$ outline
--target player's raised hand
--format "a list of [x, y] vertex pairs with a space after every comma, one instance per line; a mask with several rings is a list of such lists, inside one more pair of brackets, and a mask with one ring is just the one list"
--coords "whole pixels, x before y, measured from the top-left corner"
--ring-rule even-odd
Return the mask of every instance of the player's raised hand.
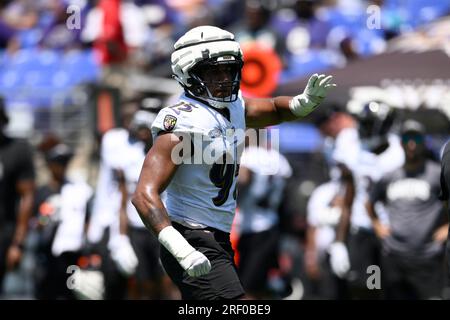
[[295, 96], [290, 102], [289, 106], [291, 110], [295, 115], [299, 117], [303, 117], [307, 115], [317, 108], [326, 96], [329, 89], [334, 87], [337, 85], [332, 82], [333, 77], [331, 75], [327, 76], [323, 74], [319, 74], [315, 73], [317, 74], [312, 75], [308, 81], [307, 85], [302, 94]]
[[313, 97], [323, 98], [325, 97], [328, 90], [328, 89], [336, 86], [336, 84], [332, 83], [333, 76], [329, 75], [329, 76], [324, 75], [324, 74], [319, 75], [317, 74], [313, 74], [315, 75], [311, 76], [305, 89], [304, 94], [305, 92], [308, 96]]

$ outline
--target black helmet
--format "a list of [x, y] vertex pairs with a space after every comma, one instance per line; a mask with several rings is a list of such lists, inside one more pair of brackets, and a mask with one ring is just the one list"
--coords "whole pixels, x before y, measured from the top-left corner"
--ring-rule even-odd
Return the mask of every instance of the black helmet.
[[364, 106], [362, 111], [358, 114], [356, 116], [359, 122], [359, 134], [362, 142], [368, 150], [375, 151], [388, 143], [387, 137], [393, 126], [396, 119], [396, 114], [395, 110], [383, 102], [371, 101]]
[[59, 163], [65, 165], [67, 165], [74, 155], [73, 151], [66, 145], [61, 143], [56, 145], [46, 152], [45, 157], [48, 163], [49, 162], [54, 162]]

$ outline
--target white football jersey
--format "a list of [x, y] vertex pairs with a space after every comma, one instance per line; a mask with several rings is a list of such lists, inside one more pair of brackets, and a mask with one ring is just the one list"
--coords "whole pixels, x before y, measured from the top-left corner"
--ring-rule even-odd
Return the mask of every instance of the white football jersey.
[[363, 149], [358, 132], [356, 128], [348, 128], [339, 133], [336, 139], [335, 148], [333, 152], [333, 157], [336, 162], [345, 164], [352, 172], [355, 178], [355, 184], [356, 192], [352, 207], [351, 226], [372, 229], [372, 224], [366, 209], [365, 204], [368, 198], [368, 192], [370, 181], [376, 181], [380, 179], [382, 175], [386, 174], [402, 166], [404, 162], [404, 153], [398, 136], [392, 134], [388, 136], [389, 146], [384, 152], [379, 155], [374, 154]]
[[[236, 183], [238, 171], [238, 161], [243, 148], [243, 139], [236, 139], [236, 133], [245, 131], [245, 110], [244, 102], [241, 96], [224, 110], [229, 113], [229, 119], [214, 109], [198, 101], [182, 94], [178, 103], [173, 106], [162, 108], [152, 126], [154, 141], [162, 131], [188, 135], [193, 138], [192, 143], [195, 151], [192, 156], [183, 152], [184, 159], [178, 168], [166, 190], [167, 192], [165, 203], [169, 215], [172, 220], [193, 228], [212, 227], [226, 232], [230, 232], [236, 208]], [[213, 161], [221, 158], [226, 153], [231, 156], [229, 161]], [[187, 142], [184, 138], [182, 142]]]
[[236, 219], [235, 223], [239, 233], [251, 233], [262, 232], [269, 229], [278, 224], [279, 220], [278, 212], [278, 208], [282, 200], [283, 191], [288, 178], [292, 175], [292, 169], [285, 157], [276, 150], [253, 146], [250, 146], [244, 150], [241, 160], [240, 166], [247, 168], [252, 171], [252, 180], [246, 193], [241, 195], [239, 202], [239, 214]]
[[96, 243], [101, 240], [103, 234], [104, 228], [111, 226], [114, 222], [118, 220], [118, 214], [120, 206], [121, 195], [118, 188], [118, 184], [113, 174], [113, 169], [118, 167], [122, 162], [122, 156], [127, 143], [128, 135], [127, 129], [119, 128], [114, 128], [105, 133], [102, 139], [101, 146], [99, 174], [96, 188], [88, 234], [89, 241]]
[[59, 223], [52, 245], [51, 249], [53, 256], [60, 256], [62, 253], [67, 252], [77, 251], [81, 249], [83, 244], [83, 238], [86, 214], [88, 203], [93, 194], [92, 188], [87, 184], [83, 182], [66, 182], [62, 187], [59, 194], [60, 198], [59, 207]]
[[145, 227], [130, 199], [135, 190], [145, 156], [144, 146], [143, 142], [131, 139], [128, 131], [123, 128], [114, 128], [105, 133], [102, 140], [100, 172], [97, 187], [90, 227], [88, 233], [89, 239], [93, 242], [99, 241], [103, 233], [103, 228], [110, 226], [110, 233], [119, 232], [119, 214], [121, 198], [122, 197], [117, 180], [114, 174], [114, 170], [122, 170], [124, 174], [127, 190], [129, 197], [127, 201], [126, 210], [129, 224], [134, 227]]
[[343, 186], [337, 181], [331, 180], [320, 185], [314, 189], [308, 201], [307, 208], [307, 221], [310, 226], [316, 227], [315, 240], [319, 255], [323, 258], [329, 247], [335, 239], [335, 229], [340, 217], [340, 212], [330, 210], [330, 205], [336, 196], [343, 193]]
[[146, 155], [145, 150], [145, 146], [143, 142], [135, 139], [129, 138], [127, 144], [124, 155], [123, 153], [123, 163], [117, 168], [123, 170], [126, 185], [126, 189], [128, 193], [128, 197], [126, 206], [126, 210], [128, 221], [131, 226], [141, 228], [146, 228], [142, 221], [135, 207], [131, 202], [131, 198], [135, 191], [137, 185], [144, 160]]

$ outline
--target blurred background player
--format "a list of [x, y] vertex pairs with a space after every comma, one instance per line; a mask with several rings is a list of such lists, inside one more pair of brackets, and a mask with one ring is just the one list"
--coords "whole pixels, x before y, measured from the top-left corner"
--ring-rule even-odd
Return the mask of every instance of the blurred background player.
[[29, 143], [23, 140], [9, 137], [4, 131], [9, 120], [2, 98], [0, 100], [0, 296], [3, 288], [3, 279], [7, 271], [11, 271], [17, 268], [21, 261], [22, 257], [29, 225], [29, 220], [32, 214], [33, 199], [35, 175], [33, 160], [33, 152]]
[[257, 298], [262, 299], [275, 298], [278, 294], [270, 290], [269, 283], [270, 272], [278, 269], [278, 262], [280, 241], [279, 218], [279, 209], [287, 180], [292, 174], [292, 170], [286, 158], [271, 146], [269, 141], [260, 138], [258, 145], [249, 145], [244, 151], [241, 159], [238, 182], [239, 190], [238, 203], [239, 213], [236, 218], [237, 230], [239, 237], [237, 249], [239, 254], [238, 273], [244, 288], [249, 298]]
[[73, 271], [69, 272], [69, 266], [77, 266], [86, 242], [86, 232], [91, 208], [92, 188], [84, 182], [76, 181], [67, 177], [67, 169], [73, 153], [68, 146], [61, 143], [50, 145], [44, 141], [42, 145], [47, 166], [50, 173], [50, 181], [37, 189], [35, 199], [35, 211], [38, 218], [38, 234], [36, 282], [36, 298], [41, 299], [76, 299], [74, 292], [67, 286], [68, 278]]
[[331, 300], [344, 299], [348, 298], [348, 293], [346, 280], [339, 277], [335, 274], [331, 268], [329, 250], [336, 237], [336, 229], [343, 210], [345, 198], [346, 185], [351, 176], [346, 169], [335, 166], [330, 171], [331, 180], [321, 184], [314, 189], [308, 201], [307, 210], [307, 221], [308, 225], [306, 233], [305, 256], [304, 261], [306, 273], [310, 280], [310, 292], [312, 299], [327, 299]]
[[99, 238], [98, 234], [104, 223], [107, 227], [106, 243], [107, 249], [103, 251], [104, 263], [102, 269], [105, 274], [105, 299], [112, 299], [151, 299], [167, 297], [176, 298], [176, 292], [159, 264], [158, 247], [146, 230], [129, 199], [129, 194], [134, 192], [141, 165], [146, 153], [153, 143], [149, 127], [153, 121], [155, 115], [148, 111], [139, 110], [139, 101], [130, 101], [123, 104], [121, 113], [122, 117], [123, 127], [112, 129], [105, 133], [102, 140], [100, 175], [97, 190], [94, 215], [96, 225], [91, 224], [90, 233], [92, 242]]
[[380, 264], [380, 251], [379, 243], [374, 233], [365, 205], [371, 183], [378, 180], [382, 173], [389, 172], [401, 166], [404, 161], [404, 157], [398, 136], [390, 132], [394, 121], [394, 112], [386, 105], [375, 102], [367, 105], [358, 116], [359, 122], [350, 115], [340, 112], [333, 113], [321, 127], [322, 132], [331, 137], [336, 137], [332, 156], [334, 161], [346, 172], [351, 175], [348, 179], [344, 198], [341, 218], [337, 228], [336, 241], [330, 247], [330, 256], [332, 268], [337, 275], [348, 279], [351, 296], [356, 299], [380, 298], [380, 292], [368, 289], [366, 284], [367, 272], [367, 266]]
[[[370, 195], [369, 211], [376, 234], [382, 241], [383, 247], [382, 280], [385, 285], [386, 299], [424, 299], [441, 298], [444, 285], [444, 247], [448, 231], [448, 218], [444, 213], [442, 203], [438, 200], [439, 188], [439, 164], [426, 159], [425, 130], [421, 124], [413, 120], [407, 120], [403, 125], [401, 137], [406, 160], [404, 166], [384, 176], [374, 186]], [[375, 206], [378, 201], [385, 204], [388, 215], [388, 226], [379, 220]]]
[[108, 130], [102, 137], [100, 153], [100, 162], [98, 180], [93, 205], [92, 217], [88, 232], [88, 241], [102, 254], [102, 269], [105, 279], [105, 299], [126, 299], [128, 292], [128, 279], [130, 275], [134, 274], [137, 264], [137, 259], [128, 237], [120, 234], [120, 218], [119, 214], [120, 210], [122, 196], [119, 187], [119, 183], [116, 177], [115, 169], [120, 166], [128, 144], [128, 129], [133, 118], [134, 113], [138, 110], [135, 103], [124, 104], [121, 113], [121, 118], [122, 126]]
[[137, 262], [136, 270], [133, 274], [133, 280], [130, 292], [130, 298], [135, 299], [160, 299], [175, 298], [173, 285], [162, 268], [159, 261], [159, 243], [155, 236], [151, 233], [149, 233], [131, 202], [131, 195], [135, 192], [141, 168], [146, 155], [153, 143], [151, 131], [151, 126], [157, 114], [143, 110], [137, 110], [133, 115], [128, 131], [128, 136], [126, 146], [121, 155], [121, 160], [119, 165], [115, 169], [115, 174], [118, 181], [121, 192], [120, 225], [120, 238], [129, 237], [133, 249], [136, 254]]

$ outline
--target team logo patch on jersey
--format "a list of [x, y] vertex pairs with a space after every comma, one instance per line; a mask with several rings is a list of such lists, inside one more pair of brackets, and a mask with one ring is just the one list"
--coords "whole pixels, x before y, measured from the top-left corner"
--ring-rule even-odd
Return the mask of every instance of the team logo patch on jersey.
[[221, 136], [222, 134], [221, 130], [218, 128], [214, 128], [216, 129], [211, 130], [208, 135], [209, 135], [210, 138], [217, 138]]
[[175, 116], [170, 115], [166, 115], [163, 122], [164, 129], [167, 131], [172, 131], [176, 125], [177, 119]]

